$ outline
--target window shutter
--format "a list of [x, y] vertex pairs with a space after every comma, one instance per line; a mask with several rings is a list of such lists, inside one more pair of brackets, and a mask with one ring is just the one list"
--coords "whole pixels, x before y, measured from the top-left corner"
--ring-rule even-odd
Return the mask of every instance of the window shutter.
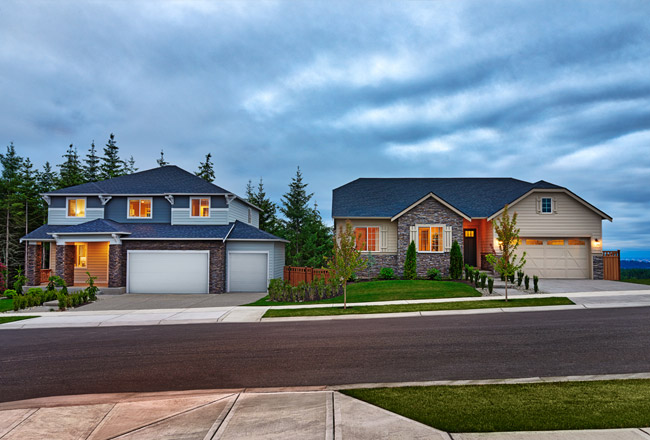
[[444, 252], [448, 252], [451, 250], [452, 242], [452, 226], [448, 225], [444, 225], [444, 232], [443, 236], [444, 242]]
[[557, 214], [557, 200], [554, 196], [552, 199], [553, 211], [553, 213]]
[[541, 213], [541, 198], [539, 197], [537, 197], [536, 202], [536, 211], [538, 214]]
[[411, 244], [409, 243], [412, 241], [416, 243], [416, 248], [417, 246], [417, 227], [415, 226], [410, 226], [410, 240], [408, 244], [407, 242], [407, 246]]
[[387, 230], [386, 226], [380, 226], [380, 251], [383, 252], [387, 252], [388, 250], [388, 237]]

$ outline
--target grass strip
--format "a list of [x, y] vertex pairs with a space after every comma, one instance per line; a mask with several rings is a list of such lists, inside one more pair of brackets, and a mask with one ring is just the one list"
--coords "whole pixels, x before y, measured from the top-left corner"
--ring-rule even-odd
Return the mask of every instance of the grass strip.
[[624, 279], [620, 281], [631, 283], [641, 284], [650, 285], [650, 279], [642, 279], [633, 278], [629, 279]]
[[497, 385], [441, 386], [366, 389], [344, 390], [343, 393], [436, 428], [449, 432], [482, 432], [634, 428], [650, 426], [650, 380], [639, 379], [635, 380], [624, 380]]
[[17, 321], [34, 318], [39, 317], [37, 316], [0, 316], [0, 324], [2, 324]]
[[9, 310], [13, 310], [13, 299], [5, 298], [4, 299], [0, 299], [0, 312], [9, 311]]
[[319, 316], [340, 315], [407, 312], [475, 309], [517, 307], [563, 305], [573, 305], [574, 303], [566, 297], [549, 297], [547, 298], [534, 298], [512, 299], [506, 302], [502, 300], [466, 301], [435, 303], [411, 304], [405, 304], [378, 306], [348, 306], [347, 310], [341, 307], [286, 309], [270, 309], [264, 314], [263, 318], [305, 316]]
[[[392, 280], [388, 281], [379, 281], [361, 282], [349, 284], [347, 288], [347, 299], [349, 303], [402, 300], [448, 298], [463, 297], [477, 297], [482, 295], [476, 289], [464, 283], [448, 281], [410, 280]], [[302, 302], [271, 302], [267, 296], [259, 300], [246, 305], [253, 306], [286, 305], [306, 304]], [[322, 304], [343, 303], [343, 296], [316, 301], [310, 301], [309, 304]]]

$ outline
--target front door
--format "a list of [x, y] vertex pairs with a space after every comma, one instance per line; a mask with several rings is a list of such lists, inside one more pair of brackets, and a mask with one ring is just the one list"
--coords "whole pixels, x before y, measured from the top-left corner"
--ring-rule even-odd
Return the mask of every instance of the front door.
[[464, 229], [464, 263], [469, 265], [475, 267], [477, 266], [476, 245], [477, 247], [476, 236], [476, 229]]

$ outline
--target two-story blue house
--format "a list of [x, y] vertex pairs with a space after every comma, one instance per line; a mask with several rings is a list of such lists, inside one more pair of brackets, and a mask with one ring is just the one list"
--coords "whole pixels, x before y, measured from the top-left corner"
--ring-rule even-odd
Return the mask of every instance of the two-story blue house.
[[258, 228], [260, 209], [233, 193], [206, 181], [176, 166], [169, 165], [111, 179], [61, 189], [42, 195], [48, 205], [48, 223], [20, 239], [27, 243], [25, 272], [31, 286], [46, 282], [50, 273], [61, 276], [69, 286], [85, 285], [87, 272], [96, 277], [97, 285], [131, 293], [210, 293], [266, 291], [270, 279], [283, 277], [285, 241]]

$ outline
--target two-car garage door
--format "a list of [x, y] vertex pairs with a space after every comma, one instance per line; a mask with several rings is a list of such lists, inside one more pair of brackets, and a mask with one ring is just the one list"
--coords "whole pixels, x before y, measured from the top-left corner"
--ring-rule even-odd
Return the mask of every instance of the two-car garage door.
[[567, 278], [582, 279], [591, 278], [590, 249], [590, 240], [586, 238], [522, 238], [517, 254], [526, 251], [526, 263], [524, 270], [529, 276], [536, 275], [542, 278]]

